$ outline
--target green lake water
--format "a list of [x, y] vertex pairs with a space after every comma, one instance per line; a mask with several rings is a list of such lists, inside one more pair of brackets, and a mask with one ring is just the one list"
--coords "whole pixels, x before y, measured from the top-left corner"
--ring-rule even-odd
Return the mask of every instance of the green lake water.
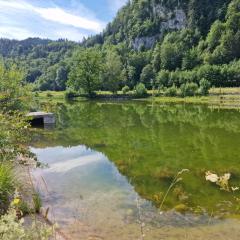
[[[56, 114], [57, 120], [56, 128], [49, 130], [38, 130], [33, 132], [31, 149], [37, 156], [40, 161], [48, 165], [46, 168], [37, 170], [33, 172], [36, 183], [42, 195], [44, 206], [51, 209], [50, 218], [57, 222], [72, 239], [211, 239], [216, 236], [220, 239], [239, 239], [240, 195], [238, 191], [225, 191], [215, 184], [205, 180], [205, 172], [210, 171], [218, 174], [231, 173], [229, 187], [240, 187], [240, 111], [218, 109], [206, 106], [184, 105], [164, 105], [139, 102], [122, 102], [118, 103], [102, 102], [84, 102], [60, 103], [51, 109]], [[181, 174], [181, 180], [172, 188], [161, 209], [159, 207], [168, 188], [176, 175], [183, 169], [190, 170]], [[141, 238], [144, 233], [145, 237]]]

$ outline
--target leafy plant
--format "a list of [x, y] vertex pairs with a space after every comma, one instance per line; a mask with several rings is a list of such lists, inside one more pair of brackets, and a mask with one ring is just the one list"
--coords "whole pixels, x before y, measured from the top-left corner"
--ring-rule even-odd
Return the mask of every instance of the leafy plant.
[[34, 211], [37, 213], [39, 213], [42, 206], [42, 201], [40, 196], [39, 193], [35, 192], [33, 195], [33, 199]]
[[18, 220], [16, 216], [17, 216], [16, 212], [14, 209], [10, 209], [8, 213], [0, 217], [0, 239], [3, 240], [14, 240], [18, 239], [25, 240], [37, 240], [35, 239], [44, 240], [48, 240], [51, 235], [52, 237], [54, 229], [50, 227], [47, 226], [47, 225], [37, 221], [33, 221], [32, 225], [28, 228], [23, 227], [24, 219]]
[[208, 81], [204, 78], [202, 80], [201, 78], [200, 84], [200, 88], [199, 86], [198, 93], [203, 96], [204, 96], [209, 94], [209, 90], [211, 86], [210, 82]]
[[8, 206], [10, 202], [10, 196], [13, 194], [14, 190], [14, 178], [11, 164], [7, 163], [0, 163], [0, 215], [7, 210]]
[[131, 89], [127, 86], [124, 86], [122, 89], [123, 94], [127, 94], [130, 90]]
[[177, 96], [178, 89], [177, 88], [174, 84], [172, 87], [166, 89], [165, 94], [167, 96], [172, 97]]
[[182, 84], [180, 88], [181, 92], [181, 94], [183, 97], [192, 96], [196, 95], [197, 94], [198, 86], [196, 83], [190, 82], [191, 83]]

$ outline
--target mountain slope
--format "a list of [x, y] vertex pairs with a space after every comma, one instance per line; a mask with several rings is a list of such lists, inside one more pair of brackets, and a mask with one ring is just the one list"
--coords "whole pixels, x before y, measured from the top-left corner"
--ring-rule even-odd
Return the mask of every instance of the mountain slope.
[[65, 90], [65, 84], [67, 80], [68, 66], [65, 60], [70, 57], [72, 52], [79, 44], [77, 43], [65, 40], [51, 41], [53, 40], [34, 38], [29, 38], [23, 41], [4, 39], [0, 39], [0, 54], [4, 58], [5, 62], [12, 62], [17, 63], [17, 65], [25, 70], [26, 74], [25, 78], [27, 83], [35, 83], [37, 89], [44, 90]]
[[85, 46], [92, 46], [96, 44], [101, 44], [106, 43], [117, 44], [121, 42], [126, 42], [131, 47], [139, 50], [143, 46], [146, 48], [151, 48], [157, 40], [161, 39], [165, 33], [186, 28], [198, 29], [202, 35], [206, 35], [209, 30], [212, 23], [218, 19], [223, 20], [226, 13], [227, 7], [231, 0], [153, 0], [134, 0], [128, 2], [118, 13], [115, 19], [110, 23], [102, 33], [88, 39], [84, 43]]

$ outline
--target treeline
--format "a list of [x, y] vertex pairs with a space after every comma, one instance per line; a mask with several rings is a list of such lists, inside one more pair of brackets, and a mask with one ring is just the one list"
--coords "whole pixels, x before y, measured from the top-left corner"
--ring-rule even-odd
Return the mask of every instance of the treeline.
[[[211, 5], [209, 0], [194, 1], [159, 1], [137, 0], [128, 3], [118, 14], [116, 18], [100, 36], [107, 36], [98, 41], [96, 40], [99, 36], [93, 37], [85, 41], [80, 45], [66, 40], [52, 41], [35, 39], [29, 40], [25, 43], [16, 42], [18, 47], [13, 47], [9, 42], [9, 51], [5, 52], [4, 57], [7, 63], [15, 61], [25, 70], [25, 82], [33, 84], [35, 90], [67, 90], [91, 95], [97, 90], [116, 92], [121, 90], [125, 93], [134, 90], [145, 95], [147, 89], [158, 89], [169, 95], [179, 95], [183, 96], [194, 95], [206, 95], [210, 86], [221, 87], [240, 87], [240, 0], [226, 0], [216, 1]], [[173, 29], [168, 29], [150, 50], [143, 46], [136, 51], [131, 45], [129, 40], [142, 36], [150, 36], [157, 33], [153, 30], [143, 35], [136, 26], [142, 27], [142, 21], [149, 19], [154, 21], [159, 18], [159, 13], [168, 9], [168, 13], [174, 10], [174, 4], [188, 13], [186, 26], [179, 30]], [[108, 39], [115, 38], [119, 31], [123, 34], [117, 42]], [[134, 23], [130, 21], [126, 14], [135, 14], [133, 19]], [[163, 6], [165, 10], [158, 9], [158, 14], [153, 6]], [[207, 5], [209, 14], [205, 14]], [[130, 37], [129, 29], [133, 30]], [[135, 29], [140, 35], [134, 34]], [[204, 29], [204, 20], [207, 24]], [[155, 11], [155, 15], [151, 14]]]
[[34, 84], [34, 88], [38, 90], [65, 90], [66, 86], [65, 85], [67, 80], [68, 68], [68, 59], [71, 55], [74, 48], [78, 46], [79, 44], [72, 42], [67, 40], [61, 39], [57, 41], [46, 40], [37, 38], [31, 38], [21, 41], [5, 39], [0, 39], [0, 54], [8, 65], [16, 64], [25, 72], [24, 79], [27, 83]]

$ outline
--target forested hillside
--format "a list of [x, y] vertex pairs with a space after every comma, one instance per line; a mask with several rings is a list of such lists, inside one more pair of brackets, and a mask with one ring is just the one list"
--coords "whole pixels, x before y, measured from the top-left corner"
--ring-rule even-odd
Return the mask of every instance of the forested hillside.
[[70, 57], [72, 52], [79, 44], [65, 40], [52, 41], [50, 40], [45, 40], [37, 38], [30, 38], [25, 40], [21, 41], [5, 39], [0, 39], [0, 53], [4, 59], [8, 63], [16, 63], [19, 67], [23, 69], [25, 73], [25, 78], [27, 83], [34, 83], [36, 89], [43, 90], [63, 90], [66, 88], [65, 84], [67, 80], [68, 70], [67, 58]]
[[91, 46], [95, 44], [102, 44], [104, 43], [117, 44], [121, 42], [126, 42], [131, 47], [135, 49], [150, 48], [158, 41], [162, 39], [166, 32], [180, 30], [185, 28], [196, 29], [204, 36], [208, 33], [212, 23], [217, 19], [224, 20], [228, 5], [232, 0], [217, 0], [215, 1], [209, 0], [138, 0], [128, 1], [128, 4], [119, 11], [116, 17], [101, 34], [92, 37], [85, 41], [85, 46]]
[[114, 92], [123, 88], [125, 92], [134, 88], [141, 83], [141, 89], [145, 87], [149, 89], [156, 88], [162, 89], [169, 95], [174, 95], [178, 92], [183, 96], [200, 94], [199, 95], [207, 94], [209, 86], [223, 87], [230, 86], [240, 86], [240, 0], [131, 0], [118, 13], [116, 17], [106, 28], [102, 33], [84, 40], [81, 45], [64, 40], [55, 42], [50, 40], [30, 39], [22, 42], [6, 40], [0, 40], [0, 52], [6, 60], [18, 62], [26, 71], [26, 82], [34, 83], [35, 89], [46, 90], [63, 90], [67, 87], [76, 91], [84, 91], [90, 93], [96, 90], [108, 90]]

